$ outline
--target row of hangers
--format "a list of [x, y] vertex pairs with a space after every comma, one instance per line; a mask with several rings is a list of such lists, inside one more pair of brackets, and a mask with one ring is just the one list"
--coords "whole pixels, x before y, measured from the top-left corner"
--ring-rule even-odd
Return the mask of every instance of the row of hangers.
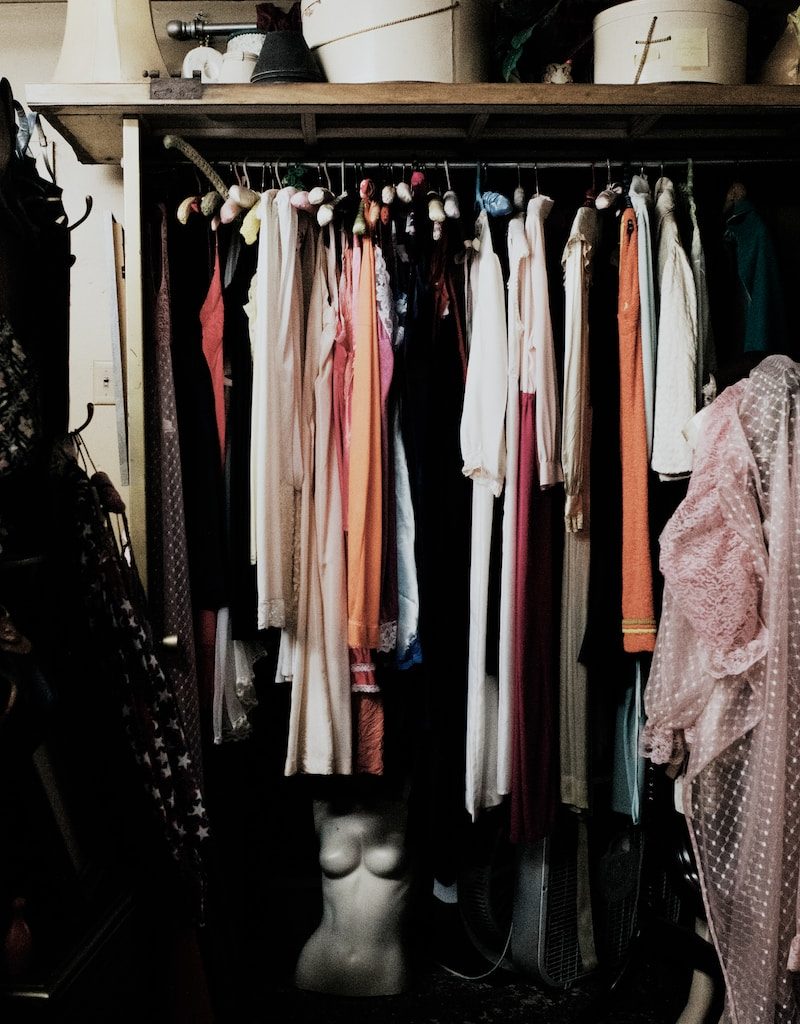
[[[184, 225], [194, 213], [210, 218], [212, 228], [241, 219], [241, 233], [248, 244], [258, 238], [258, 202], [264, 189], [294, 186], [297, 190], [291, 198], [292, 206], [315, 217], [321, 228], [331, 224], [337, 214], [351, 218], [350, 231], [358, 237], [380, 221], [388, 224], [394, 208], [407, 206], [406, 233], [413, 234], [420, 205], [426, 204], [434, 240], [440, 238], [445, 220], [459, 220], [462, 208], [451, 180], [451, 170], [475, 170], [475, 205], [493, 217], [504, 217], [525, 211], [528, 194], [522, 182], [522, 170], [533, 171], [533, 195], [539, 195], [539, 170], [585, 168], [591, 170], [591, 183], [584, 193], [584, 205], [606, 209], [625, 202], [633, 166], [639, 166], [639, 174], [645, 175], [645, 162], [621, 162], [623, 183], [612, 178], [612, 160], [606, 158], [606, 185], [598, 190], [595, 161], [549, 162], [438, 162], [430, 164], [415, 162], [365, 163], [340, 161], [332, 165], [338, 172], [340, 191], [334, 190], [329, 163], [286, 163], [282, 174], [281, 162], [230, 162], [225, 165], [236, 182], [228, 187], [219, 172], [194, 147], [178, 135], [164, 136], [163, 147], [181, 152], [209, 182], [211, 191], [186, 197], [179, 205], [176, 216]], [[511, 197], [488, 186], [488, 170], [517, 170], [517, 185]], [[694, 159], [669, 161], [687, 169], [686, 184], [692, 189]], [[304, 183], [309, 173], [316, 171], [317, 183], [309, 187]], [[260, 188], [255, 188], [250, 172], [260, 170]], [[665, 161], [648, 162], [664, 176]], [[696, 163], [730, 164], [729, 160], [702, 160]], [[476, 240], [466, 239], [464, 244], [469, 248]], [[352, 172], [352, 188], [347, 173]]]
[[[246, 242], [254, 242], [258, 232], [258, 203], [264, 188], [291, 185], [297, 189], [290, 201], [298, 209], [313, 215], [321, 227], [329, 225], [338, 211], [356, 210], [351, 229], [354, 236], [362, 235], [380, 220], [388, 224], [394, 204], [409, 207], [405, 225], [407, 234], [414, 234], [416, 210], [419, 201], [425, 200], [434, 240], [441, 237], [443, 223], [448, 219], [457, 220], [461, 217], [460, 201], [452, 184], [449, 161], [429, 166], [417, 163], [368, 165], [374, 176], [367, 176], [366, 164], [338, 162], [341, 190], [335, 193], [328, 163], [316, 163], [317, 184], [309, 188], [304, 185], [304, 176], [314, 165], [287, 164], [286, 174], [281, 175], [280, 163], [261, 163], [260, 191], [252, 186], [248, 162], [229, 164], [235, 183], [228, 188], [218, 172], [195, 148], [178, 136], [169, 135], [164, 138], [164, 148], [179, 150], [202, 173], [212, 187], [206, 194], [187, 196], [178, 207], [177, 218], [184, 225], [193, 214], [199, 213], [211, 219], [213, 228], [242, 218], [241, 232]], [[501, 192], [485, 187], [489, 163], [472, 164], [476, 171], [476, 205], [495, 218], [525, 211], [527, 194], [522, 182], [522, 164], [516, 163], [517, 184], [511, 200]], [[539, 195], [538, 164], [528, 165], [534, 171], [535, 195]], [[353, 169], [356, 188], [350, 191], [347, 176], [347, 169]], [[467, 239], [464, 245], [478, 247], [476, 239]], [[592, 168], [592, 196], [594, 192], [594, 172]], [[399, 165], [400, 175], [394, 172]], [[434, 176], [440, 179], [437, 187]]]

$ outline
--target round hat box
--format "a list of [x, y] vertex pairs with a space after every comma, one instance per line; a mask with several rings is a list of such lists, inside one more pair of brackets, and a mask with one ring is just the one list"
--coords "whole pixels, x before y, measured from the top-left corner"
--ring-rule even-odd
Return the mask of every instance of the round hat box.
[[745, 83], [748, 14], [743, 7], [728, 0], [632, 0], [610, 8], [597, 15], [593, 22], [594, 50], [594, 82], [604, 84], [628, 84], [639, 83], [670, 82], [691, 82], [729, 84]]
[[490, 4], [485, 0], [385, 0], [372, 0], [368, 3], [349, 0], [301, 0], [301, 13], [303, 34], [330, 82], [369, 83], [398, 81], [439, 82], [475, 82], [487, 80], [486, 19]]

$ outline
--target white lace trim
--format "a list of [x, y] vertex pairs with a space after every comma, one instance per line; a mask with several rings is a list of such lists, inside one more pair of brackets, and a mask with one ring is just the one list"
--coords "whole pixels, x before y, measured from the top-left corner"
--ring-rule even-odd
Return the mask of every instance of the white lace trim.
[[252, 727], [245, 714], [231, 720], [229, 724], [223, 728], [223, 733], [222, 742], [239, 741], [248, 737], [252, 731]]
[[383, 653], [388, 653], [394, 650], [397, 644], [397, 621], [381, 622], [379, 629], [379, 642], [377, 650]]
[[286, 612], [285, 601], [282, 599], [270, 599], [259, 604], [258, 611], [258, 629], [279, 628], [284, 628], [286, 625]]
[[673, 764], [678, 763], [683, 759], [684, 749], [682, 739], [675, 731], [669, 728], [659, 727], [648, 723], [643, 731], [640, 741], [640, 753], [655, 764]]
[[376, 286], [376, 296], [379, 319], [382, 323], [389, 338], [394, 338], [396, 330], [396, 315], [386, 262], [380, 248], [376, 247], [375, 252]]
[[235, 692], [245, 710], [248, 710], [257, 706], [258, 702], [253, 680], [254, 676], [248, 677], [237, 677], [235, 684]]
[[380, 689], [377, 684], [371, 683], [353, 683], [351, 687], [351, 692], [356, 693], [379, 693]]
[[373, 672], [375, 671], [375, 667], [374, 663], [354, 663], [350, 668], [351, 674]]

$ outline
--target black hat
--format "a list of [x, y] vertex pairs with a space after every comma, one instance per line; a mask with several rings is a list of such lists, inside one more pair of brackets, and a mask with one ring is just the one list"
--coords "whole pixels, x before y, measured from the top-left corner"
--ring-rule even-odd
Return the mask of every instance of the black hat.
[[307, 44], [302, 32], [291, 30], [281, 30], [267, 32], [257, 61], [250, 79], [251, 83], [272, 82], [320, 82], [325, 80], [318, 64]]

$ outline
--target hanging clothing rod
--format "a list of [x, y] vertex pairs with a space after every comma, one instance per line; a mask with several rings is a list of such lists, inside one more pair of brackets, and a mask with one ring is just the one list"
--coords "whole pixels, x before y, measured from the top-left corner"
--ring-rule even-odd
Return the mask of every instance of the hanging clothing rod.
[[[447, 166], [451, 169], [475, 169], [478, 165], [492, 169], [527, 170], [570, 169], [584, 169], [599, 168], [607, 164], [607, 158], [592, 161], [578, 160], [551, 161], [553, 160], [515, 162], [511, 161], [475, 161], [469, 162], [447, 161]], [[672, 166], [688, 166], [690, 159], [694, 166], [716, 165], [721, 166], [796, 162], [800, 162], [800, 156], [787, 158], [772, 157], [735, 159], [711, 158], [621, 159], [610, 159], [611, 166], [653, 166], [657, 165]], [[374, 162], [370, 161], [365, 163], [344, 162], [346, 167], [361, 166], [392, 166], [392, 161]], [[424, 166], [444, 168], [444, 161], [419, 161]], [[317, 168], [318, 163], [306, 163], [301, 165]], [[342, 161], [327, 161], [332, 166], [340, 165]], [[400, 161], [393, 161], [393, 165], [400, 166]], [[410, 166], [412, 162], [406, 160], [406, 166]]]
[[[346, 170], [397, 167], [420, 167], [444, 170], [445, 162], [450, 170], [475, 170], [478, 166], [494, 170], [514, 170], [601, 169], [609, 164], [614, 167], [629, 166], [633, 168], [641, 166], [687, 167], [690, 158], [643, 159], [600, 159], [593, 161], [584, 160], [540, 161], [476, 161], [376, 160], [352, 161], [330, 160], [308, 161], [279, 158], [269, 160], [247, 159], [223, 159], [216, 157], [208, 162], [218, 167], [228, 167], [232, 164], [250, 167], [293, 166], [316, 170], [327, 166], [330, 171], [344, 166]], [[704, 158], [691, 158], [694, 167], [707, 166], [736, 167], [794, 163], [800, 162], [799, 155], [790, 157]], [[190, 161], [171, 161], [170, 163], [188, 163]], [[143, 161], [160, 164], [161, 160]]]

